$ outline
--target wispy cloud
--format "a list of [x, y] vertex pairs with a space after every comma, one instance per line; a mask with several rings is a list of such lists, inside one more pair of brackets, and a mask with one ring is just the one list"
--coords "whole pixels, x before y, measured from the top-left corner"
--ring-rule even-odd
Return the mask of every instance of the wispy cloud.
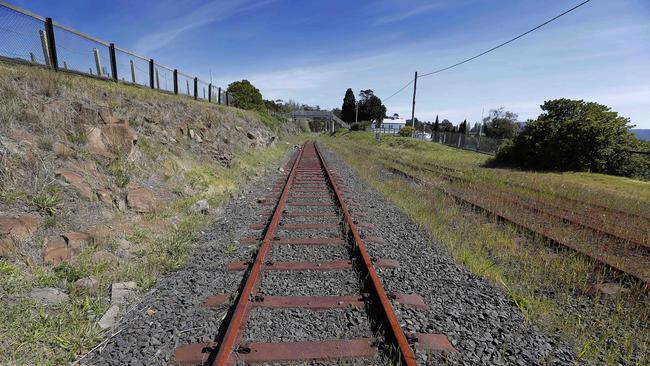
[[266, 5], [276, 0], [265, 0], [254, 2], [247, 0], [231, 0], [227, 2], [212, 0], [185, 14], [175, 17], [175, 20], [169, 24], [163, 29], [159, 29], [140, 38], [133, 46], [135, 50], [145, 54], [155, 50], [159, 49], [172, 42], [180, 35], [199, 27], [209, 24], [222, 21], [229, 18], [238, 13], [248, 11]]
[[405, 20], [414, 16], [420, 15], [442, 7], [442, 4], [439, 2], [433, 2], [435, 3], [422, 4], [412, 7], [398, 11], [391, 11], [391, 14], [385, 15], [378, 18], [374, 20], [373, 24], [377, 26], [386, 24], [393, 23]]

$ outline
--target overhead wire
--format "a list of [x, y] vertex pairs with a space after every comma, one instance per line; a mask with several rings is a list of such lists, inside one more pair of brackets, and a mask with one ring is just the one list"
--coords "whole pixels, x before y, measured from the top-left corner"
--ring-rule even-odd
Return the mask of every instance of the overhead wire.
[[[446, 67], [430, 72], [419, 75], [418, 78], [421, 78], [443, 72], [461, 65], [485, 55], [519, 39], [541, 28], [550, 23], [575, 10], [590, 2], [592, 0], [586, 0], [556, 16], [512, 38], [476, 55]], [[408, 86], [413, 83], [414, 80], [411, 81], [383, 101], [385, 101], [391, 98], [401, 92]]]

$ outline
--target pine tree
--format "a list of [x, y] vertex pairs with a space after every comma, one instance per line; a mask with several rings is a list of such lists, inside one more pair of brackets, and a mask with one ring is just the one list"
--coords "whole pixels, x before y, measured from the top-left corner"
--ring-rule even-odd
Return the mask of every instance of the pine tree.
[[351, 88], [348, 88], [346, 92], [343, 100], [343, 104], [341, 110], [341, 119], [348, 123], [354, 123], [355, 119], [356, 100], [353, 92]]
[[439, 131], [439, 119], [437, 114], [436, 117], [433, 127], [433, 131]]
[[459, 125], [458, 132], [464, 134], [467, 132], [467, 121], [465, 120]]

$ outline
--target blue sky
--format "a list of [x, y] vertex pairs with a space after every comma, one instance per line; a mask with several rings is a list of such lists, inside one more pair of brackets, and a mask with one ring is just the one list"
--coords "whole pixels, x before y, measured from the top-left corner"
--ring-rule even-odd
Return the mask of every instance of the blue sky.
[[[448, 65], [487, 49], [544, 21], [581, 2], [577, 0], [447, 0], [355, 1], [223, 0], [101, 1], [71, 0], [21, 1], [11, 3], [102, 39], [158, 60], [162, 63], [208, 80], [211, 71], [214, 82], [222, 85], [245, 78], [257, 85], [267, 99], [292, 99], [326, 108], [340, 107], [345, 90], [373, 89], [380, 98], [386, 98], [411, 79], [415, 70], [425, 73]], [[650, 0], [593, 0], [586, 5], [536, 32], [490, 54], [447, 72], [418, 80], [417, 118], [432, 121], [437, 114], [456, 123], [465, 119], [476, 121], [491, 108], [504, 107], [519, 114], [521, 119], [533, 118], [540, 113], [539, 105], [545, 100], [562, 97], [591, 100], [608, 105], [641, 128], [650, 128]], [[386, 102], [388, 112], [410, 117], [412, 89], [408, 88]]]

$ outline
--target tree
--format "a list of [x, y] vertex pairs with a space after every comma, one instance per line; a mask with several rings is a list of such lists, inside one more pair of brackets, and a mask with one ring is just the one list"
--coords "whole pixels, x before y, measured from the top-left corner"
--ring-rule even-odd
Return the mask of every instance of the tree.
[[467, 133], [467, 121], [465, 120], [459, 125], [458, 130], [458, 132], [463, 134]]
[[356, 104], [356, 100], [353, 92], [351, 88], [348, 88], [345, 94], [341, 110], [341, 119], [346, 122], [349, 123], [355, 122]]
[[359, 98], [360, 96], [358, 109], [359, 117], [359, 121], [376, 121], [377, 125], [375, 126], [380, 127], [384, 117], [386, 113], [386, 107], [382, 103], [381, 99], [375, 95], [371, 89], [360, 91]]
[[342, 110], [339, 108], [333, 108], [335, 109], [331, 109], [333, 110], [331, 111], [333, 115], [339, 118], [341, 118], [341, 114]]
[[512, 140], [501, 146], [494, 161], [498, 164], [518, 166], [529, 169], [572, 171], [586, 171], [629, 176], [641, 176], [650, 171], [650, 164], [641, 157], [627, 152], [640, 148], [640, 143], [630, 130], [632, 126], [628, 118], [622, 117], [608, 107], [597, 103], [580, 100], [559, 99], [545, 102], [541, 107], [544, 112], [535, 120], [530, 122], [526, 128]]
[[507, 111], [503, 107], [490, 110], [489, 115], [483, 119], [486, 127], [485, 131], [485, 135], [489, 137], [500, 138], [510, 138], [516, 135], [518, 131], [517, 119], [518, 115], [515, 113]]
[[440, 131], [443, 131], [448, 132], [453, 130], [453, 125], [449, 120], [445, 119], [440, 123], [439, 127]]
[[433, 131], [440, 131], [440, 127], [438, 115], [436, 115], [436, 117], [433, 127]]
[[247, 80], [240, 81], [236, 81], [230, 84], [227, 89], [227, 92], [231, 94], [233, 98], [233, 106], [243, 109], [250, 110], [264, 110], [265, 106], [260, 91]]

